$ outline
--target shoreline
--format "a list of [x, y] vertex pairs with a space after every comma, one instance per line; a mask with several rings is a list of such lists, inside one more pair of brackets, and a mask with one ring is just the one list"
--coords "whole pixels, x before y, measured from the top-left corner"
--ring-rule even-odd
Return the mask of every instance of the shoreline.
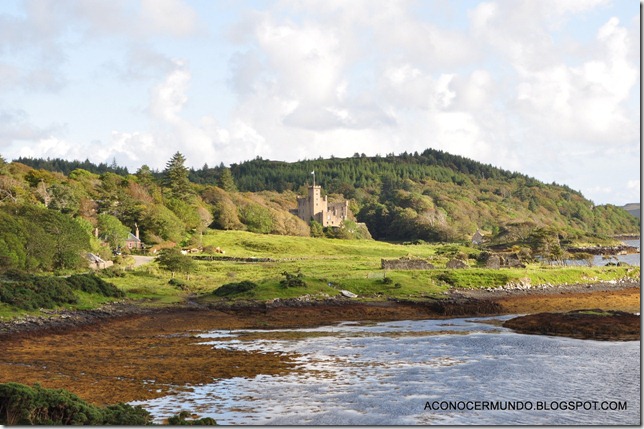
[[558, 290], [548, 294], [528, 294], [524, 292], [486, 292], [486, 299], [454, 296], [439, 300], [395, 300], [366, 302], [347, 299], [331, 299], [323, 303], [288, 300], [273, 303], [226, 305], [208, 308], [188, 303], [178, 306], [157, 308], [141, 307], [128, 303], [111, 304], [107, 309], [87, 311], [80, 314], [64, 312], [46, 322], [30, 321], [0, 324], [5, 330], [0, 336], [5, 352], [0, 355], [0, 383], [12, 381], [29, 385], [39, 382], [43, 387], [69, 390], [85, 400], [100, 406], [118, 403], [157, 398], [191, 386], [210, 382], [214, 379], [286, 374], [297, 370], [298, 353], [239, 351], [211, 348], [200, 334], [214, 330], [301, 328], [329, 325], [346, 321], [379, 322], [399, 320], [446, 319], [458, 317], [493, 316], [507, 314], [520, 314], [536, 302], [550, 309], [560, 308], [564, 311], [582, 308], [597, 308], [597, 302], [614, 302], [616, 306], [640, 308], [640, 290], [638, 281], [613, 286], [609, 291], [605, 285], [570, 287], [568, 293]]
[[[0, 340], [9, 340], [16, 336], [33, 336], [60, 333], [124, 318], [152, 316], [156, 314], [201, 311], [220, 311], [232, 316], [265, 315], [272, 313], [288, 312], [297, 309], [304, 311], [316, 320], [325, 323], [330, 313], [343, 313], [352, 318], [350, 308], [370, 308], [365, 313], [373, 317], [380, 313], [385, 317], [395, 317], [396, 312], [403, 316], [422, 316], [429, 318], [469, 317], [493, 315], [516, 314], [516, 305], [508, 305], [509, 302], [543, 298], [545, 302], [582, 297], [587, 294], [619, 293], [628, 289], [639, 294], [640, 282], [635, 280], [621, 280], [619, 281], [540, 287], [521, 287], [486, 289], [455, 289], [448, 292], [444, 298], [409, 299], [393, 299], [373, 301], [356, 300], [345, 298], [331, 298], [323, 300], [282, 299], [269, 302], [249, 301], [225, 302], [207, 305], [199, 304], [189, 299], [183, 304], [160, 307], [150, 307], [131, 302], [114, 302], [93, 310], [47, 310], [43, 316], [27, 316], [7, 321], [0, 321]], [[578, 309], [575, 305], [567, 305], [546, 305], [546, 311], [550, 306], [553, 311], [568, 311]], [[417, 311], [407, 311], [412, 307]], [[625, 309], [612, 307], [607, 309]], [[321, 313], [315, 318], [315, 312]]]

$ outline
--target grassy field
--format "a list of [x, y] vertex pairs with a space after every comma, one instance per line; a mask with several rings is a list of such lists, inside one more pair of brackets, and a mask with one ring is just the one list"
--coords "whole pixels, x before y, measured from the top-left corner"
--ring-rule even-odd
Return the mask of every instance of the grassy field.
[[[184, 302], [188, 296], [203, 302], [242, 300], [269, 300], [277, 298], [294, 298], [306, 296], [315, 299], [338, 296], [342, 289], [357, 294], [361, 300], [381, 300], [389, 297], [415, 299], [444, 296], [444, 292], [452, 288], [474, 288], [497, 287], [512, 283], [550, 284], [554, 285], [584, 283], [620, 279], [626, 277], [639, 279], [640, 267], [564, 267], [533, 264], [523, 269], [488, 269], [475, 266], [480, 249], [454, 244], [426, 244], [408, 245], [362, 240], [345, 240], [256, 234], [238, 231], [212, 231], [203, 235], [203, 246], [221, 247], [226, 253], [213, 255], [201, 254], [195, 255], [197, 269], [189, 275], [177, 274], [173, 280], [171, 273], [161, 269], [155, 261], [134, 269], [122, 270], [117, 267], [103, 271], [100, 275], [126, 293], [126, 299], [136, 300], [142, 306], [165, 306]], [[381, 259], [397, 259], [402, 257], [425, 259], [437, 268], [430, 270], [381, 270]], [[115, 299], [77, 291], [78, 303], [65, 305], [64, 308], [84, 309], [95, 308]], [[223, 285], [248, 281], [257, 284], [253, 289], [221, 297], [212, 293]], [[26, 314], [43, 315], [39, 310], [21, 310], [0, 302], [0, 319], [9, 319]], [[445, 264], [456, 255], [467, 261], [470, 269], [446, 269]], [[286, 287], [280, 283], [286, 278], [285, 273], [301, 277], [306, 285]], [[262, 258], [271, 260], [266, 262], [235, 261], [229, 258]]]
[[[442, 245], [432, 244], [406, 245], [364, 240], [342, 240], [255, 234], [237, 231], [209, 231], [203, 238], [203, 245], [219, 247], [225, 251], [225, 255], [214, 255], [211, 260], [197, 260], [198, 270], [189, 276], [176, 275], [183, 287], [169, 285], [170, 275], [157, 267], [155, 263], [144, 266], [126, 276], [110, 280], [134, 298], [145, 298], [161, 304], [179, 301], [188, 294], [203, 295], [202, 300], [241, 299], [267, 300], [275, 298], [292, 298], [307, 295], [316, 298], [339, 295], [339, 290], [349, 290], [364, 299], [383, 299], [387, 297], [421, 298], [441, 296], [446, 290], [456, 287], [470, 288], [502, 286], [510, 282], [525, 282], [529, 280], [533, 285], [544, 284], [584, 283], [601, 280], [613, 280], [628, 276], [639, 277], [639, 267], [554, 267], [535, 264], [523, 269], [503, 269], [497, 270], [475, 267], [479, 250], [466, 246], [451, 244]], [[433, 270], [381, 270], [381, 259], [396, 259], [402, 257], [426, 259], [437, 267]], [[213, 296], [209, 293], [225, 284], [249, 281], [257, 283], [257, 288], [225, 299]], [[285, 278], [284, 271], [293, 274], [301, 273], [307, 287], [284, 287], [279, 282]], [[445, 269], [445, 265], [454, 255], [460, 253], [472, 268], [457, 270]], [[244, 262], [227, 260], [231, 257], [242, 258], [270, 258], [270, 262]]]

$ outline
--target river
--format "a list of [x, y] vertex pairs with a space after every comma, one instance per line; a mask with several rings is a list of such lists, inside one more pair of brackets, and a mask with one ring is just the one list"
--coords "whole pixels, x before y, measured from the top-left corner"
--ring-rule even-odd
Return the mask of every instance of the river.
[[[640, 342], [604, 342], [517, 334], [494, 323], [506, 317], [384, 322], [371, 324], [347, 323], [311, 329], [212, 331], [196, 339], [218, 348], [272, 352], [297, 353], [297, 370], [286, 375], [223, 379], [155, 400], [136, 402], [152, 412], [158, 421], [184, 409], [215, 418], [219, 424], [284, 425], [415, 425], [419, 424], [462, 425], [532, 424], [537, 425], [615, 425], [640, 425]], [[622, 409], [602, 411], [602, 407]], [[440, 410], [451, 406], [457, 409]]]

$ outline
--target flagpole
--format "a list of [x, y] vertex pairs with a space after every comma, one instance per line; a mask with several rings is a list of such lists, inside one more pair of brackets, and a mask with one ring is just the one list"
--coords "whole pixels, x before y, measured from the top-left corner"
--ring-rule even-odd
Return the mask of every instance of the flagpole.
[[311, 173], [313, 176], [313, 187], [315, 187], [315, 173], [313, 170]]

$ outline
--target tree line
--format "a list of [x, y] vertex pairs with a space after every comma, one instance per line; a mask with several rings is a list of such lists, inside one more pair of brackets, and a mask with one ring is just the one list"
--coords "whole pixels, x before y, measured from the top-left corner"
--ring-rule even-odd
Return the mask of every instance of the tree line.
[[[395, 241], [445, 241], [468, 240], [478, 228], [490, 237], [507, 240], [538, 228], [553, 228], [568, 238], [639, 232], [639, 220], [620, 208], [610, 205], [597, 206], [567, 186], [546, 184], [522, 174], [508, 171], [440, 151], [429, 149], [420, 153], [368, 157], [360, 153], [352, 157], [308, 160], [289, 163], [257, 159], [226, 167], [222, 165], [194, 170], [185, 165], [186, 158], [177, 151], [160, 173], [143, 164], [133, 175], [124, 168], [75, 161], [23, 159], [9, 163], [0, 156], [0, 266], [29, 270], [71, 269], [82, 264], [80, 248], [110, 259], [111, 249], [123, 245], [128, 235], [138, 229], [144, 242], [149, 245], [171, 242], [182, 246], [200, 246], [200, 236], [206, 229], [245, 230], [258, 233], [349, 238], [370, 238]], [[313, 170], [329, 201], [348, 200], [353, 216], [340, 230], [321, 231], [321, 226], [298, 218], [288, 211], [296, 207], [296, 197], [305, 195]]]

